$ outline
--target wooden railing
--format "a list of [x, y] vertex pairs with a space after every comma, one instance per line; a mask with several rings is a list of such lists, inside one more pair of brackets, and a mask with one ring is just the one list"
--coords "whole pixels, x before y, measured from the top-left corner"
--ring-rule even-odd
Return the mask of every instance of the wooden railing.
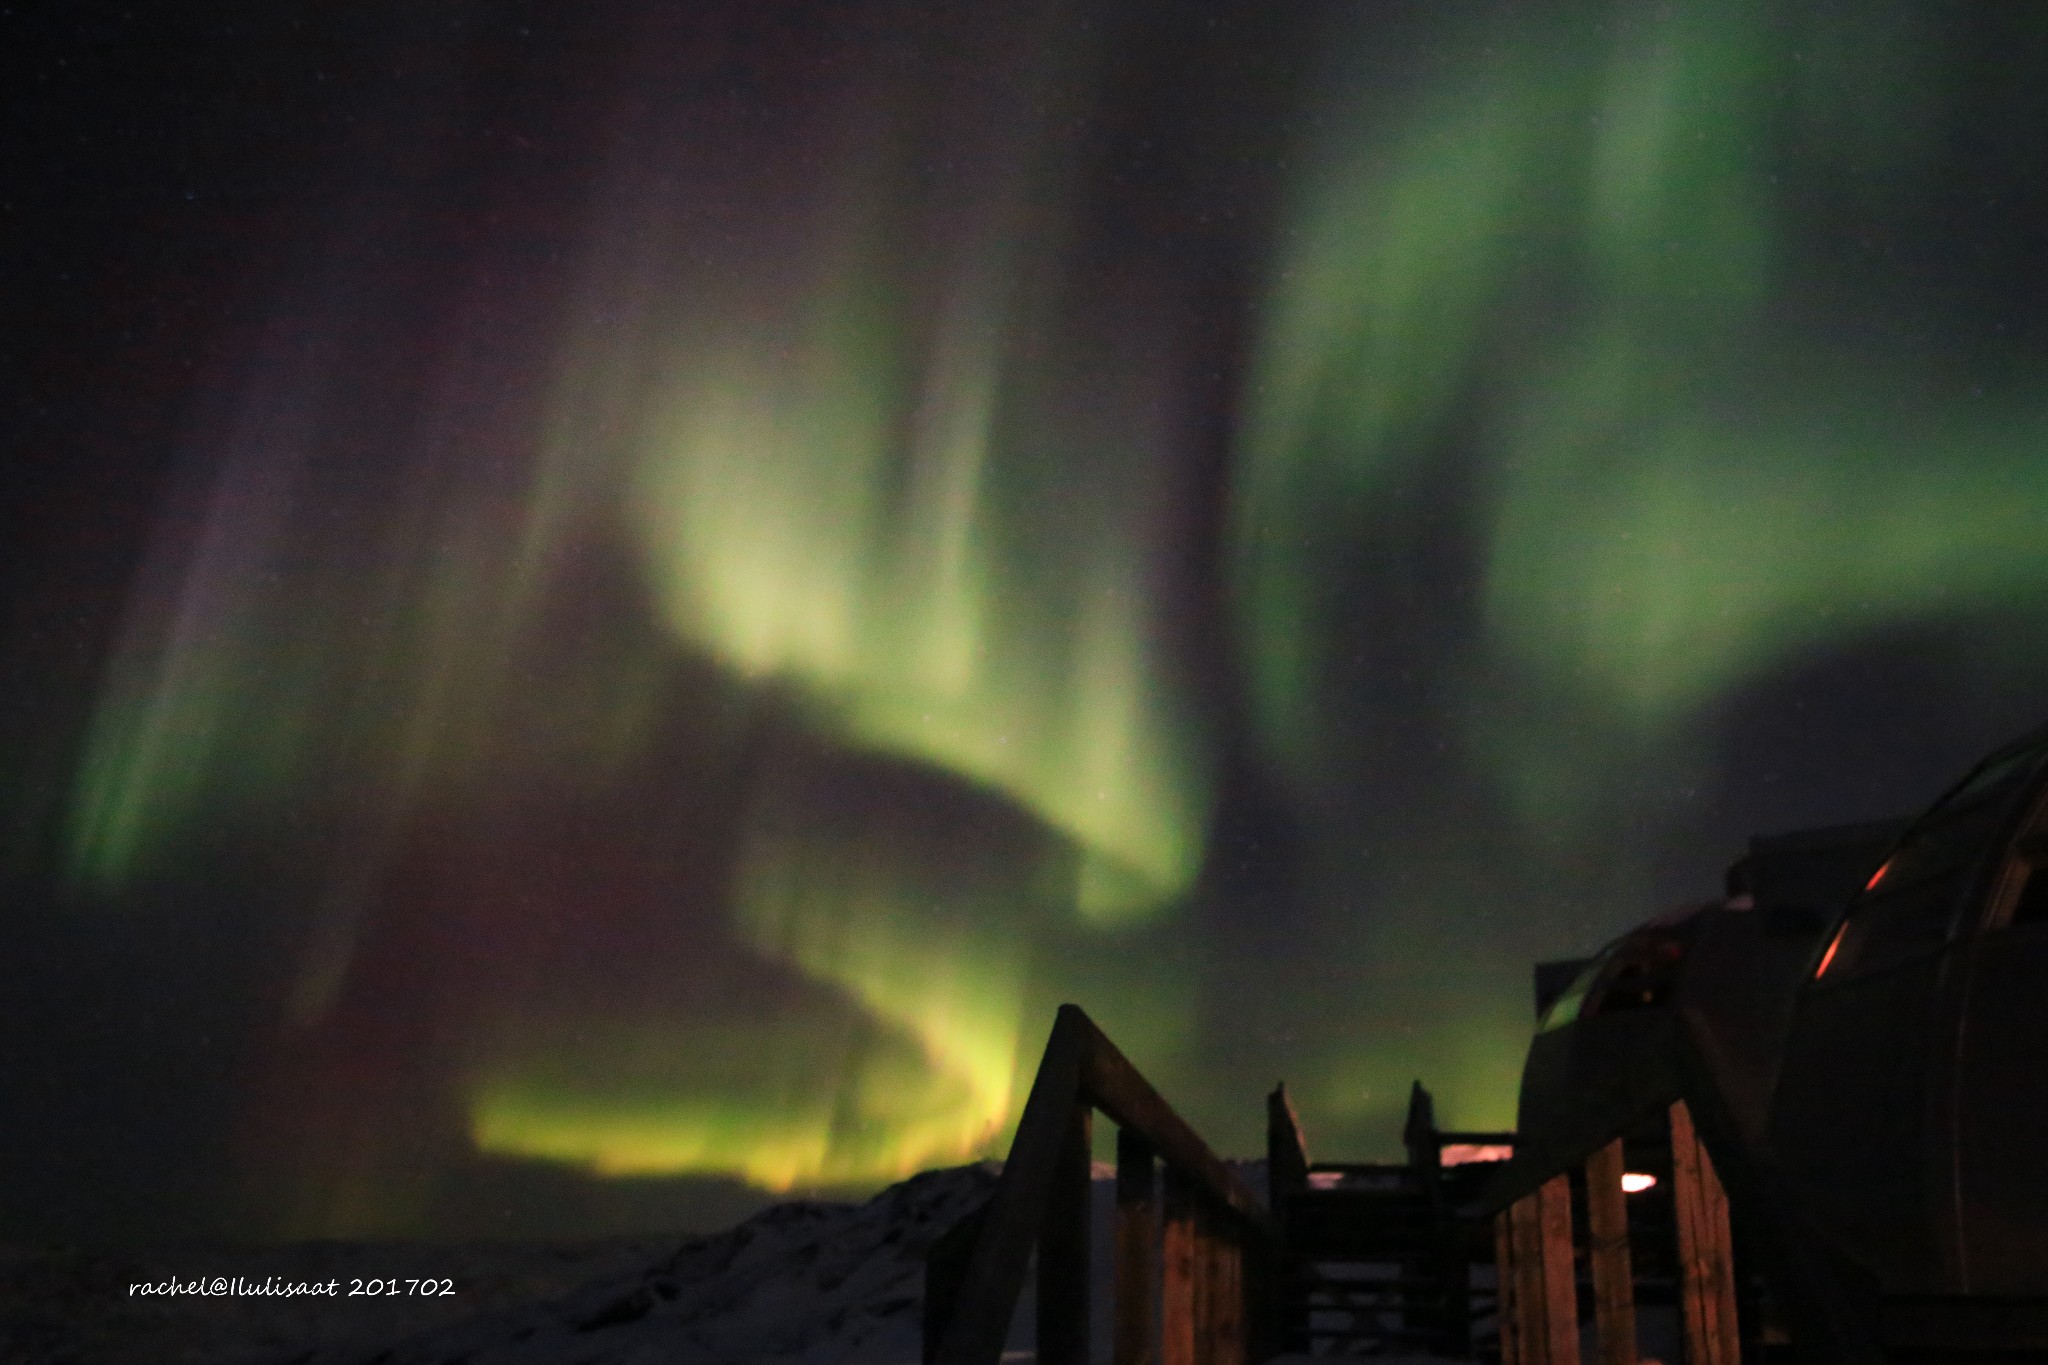
[[[1833, 1244], [1802, 1207], [1797, 1189], [1745, 1140], [1713, 1082], [1713, 1076], [1687, 1037], [1679, 1048], [1680, 1094], [1606, 1134], [1588, 1134], [1545, 1169], [1523, 1165], [1481, 1203], [1495, 1218], [1503, 1365], [1578, 1365], [1576, 1260], [1580, 1251], [1589, 1274], [1599, 1365], [1618, 1365], [1636, 1360], [1633, 1259], [1628, 1202], [1621, 1193], [1623, 1132], [1659, 1127], [1668, 1135], [1675, 1235], [1676, 1286], [1687, 1359], [1706, 1365], [1734, 1365], [1742, 1354], [1730, 1205], [1742, 1215], [1748, 1244], [1784, 1330], [1803, 1356], [1844, 1365], [1880, 1365], [1886, 1358], [1880, 1332], [1881, 1304], [1876, 1279]], [[1583, 1180], [1585, 1227], [1575, 1227], [1571, 1181]]]
[[1278, 1352], [1273, 1288], [1285, 1255], [1277, 1226], [1264, 1204], [1165, 1101], [1080, 1008], [1061, 1006], [994, 1194], [982, 1209], [939, 1240], [928, 1261], [924, 1359], [928, 1365], [998, 1365], [1033, 1252], [1037, 1248], [1037, 1358], [1041, 1365], [1085, 1365], [1089, 1359], [1092, 1114], [1099, 1110], [1118, 1126], [1112, 1333], [1114, 1365], [1245, 1365]]
[[[1570, 1173], [1560, 1171], [1498, 1213], [1495, 1226], [1500, 1304], [1501, 1355], [1504, 1365], [1579, 1365], [1580, 1349], [1575, 1246], [1582, 1246], [1591, 1281], [1597, 1361], [1602, 1365], [1633, 1365], [1638, 1359], [1628, 1210], [1623, 1187], [1623, 1139], [1618, 1135], [1591, 1153], [1584, 1164], [1586, 1225], [1582, 1238], [1575, 1235]], [[1739, 1365], [1740, 1349], [1728, 1204], [1713, 1163], [1699, 1139], [1687, 1103], [1682, 1098], [1668, 1107], [1672, 1189], [1677, 1237], [1677, 1286], [1686, 1360], [1697, 1365]]]

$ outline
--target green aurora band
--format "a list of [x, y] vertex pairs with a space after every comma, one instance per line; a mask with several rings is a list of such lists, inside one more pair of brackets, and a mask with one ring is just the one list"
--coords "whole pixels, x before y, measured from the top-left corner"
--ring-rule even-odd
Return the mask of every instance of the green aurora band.
[[[1785, 662], [1899, 618], [2026, 601], [2048, 573], [2037, 535], [2048, 470], [2036, 456], [2048, 417], [2031, 389], [1987, 394], [1931, 345], [1909, 349], [1882, 332], [1858, 339], [1787, 324], [1785, 317], [1844, 283], [1816, 276], [1785, 233], [1779, 149], [1796, 137], [1807, 156], [1869, 169], [1868, 194], [1906, 199], [1929, 172], [1924, 36], [1904, 22], [1871, 27], [1863, 10], [1809, 12], [1805, 35], [1772, 29], [1761, 6], [1734, 4], [1623, 15], [1599, 51], [1560, 61], [1557, 24], [1498, 23], [1466, 36], [1463, 64], [1417, 109], [1334, 136], [1297, 199], [1297, 230], [1277, 272], [1272, 336], [1262, 355], [1237, 540], [1260, 722], [1295, 769], [1312, 763], [1315, 729], [1318, 571], [1381, 494], [1442, 453], [1445, 430], [1483, 393], [1484, 615], [1492, 650], [1543, 688], [1576, 699], [1631, 735], [1665, 736], [1713, 699]], [[1306, 536], [1265, 535], [1263, 527], [1307, 525]]]
[[[612, 1174], [732, 1174], [764, 1189], [867, 1184], [992, 1150], [1012, 1128], [1052, 999], [1092, 981], [1091, 1008], [1207, 1131], [1249, 1142], [1252, 1079], [1203, 1065], [1196, 1005], [1223, 972], [1275, 991], [1311, 1126], [1354, 1148], [1378, 1143], [1411, 1075], [1427, 1077], [1452, 1123], [1507, 1126], [1527, 1027], [1523, 976], [1568, 921], [1611, 931], [1651, 910], [1647, 858], [1603, 843], [1648, 771], [1696, 768], [1717, 705], [1775, 672], [1908, 622], [2022, 614], [2048, 584], [2048, 413], [2037, 384], [1989, 380], [1945, 356], [1939, 315], [1918, 329], [1838, 326], [1850, 299], [1929, 309], [1818, 250], [1795, 229], [1788, 180], [1828, 176], [1878, 218], [1913, 200], [1936, 170], [1927, 34], [1852, 6], [1806, 7], [1793, 33], [1745, 2], [1430, 21], [1428, 73], [1389, 78], [1385, 51], [1342, 40], [1281, 218], [1234, 458], [1226, 558], [1253, 748], [1306, 833], [1298, 953], [1318, 970], [1153, 952], [1199, 906], [1223, 743], [1166, 602], [1190, 439], [1174, 407], [1181, 340], [1151, 281], [1084, 279], [1073, 242], [1086, 207], [1068, 128], [1099, 96], [1096, 44], [998, 25], [972, 39], [990, 66], [1047, 54], [1002, 87], [848, 76], [798, 121], [805, 163], [731, 168], [676, 118], [639, 131], [598, 194], [538, 411], [478, 419], [473, 383], [453, 362], [375, 471], [342, 470], [353, 357], [341, 342], [254, 370], [147, 566], [77, 777], [72, 873], [94, 897], [133, 901], [203, 837], [260, 841], [281, 817], [368, 829], [293, 872], [306, 905], [278, 1044], [332, 1016], [380, 919], [379, 862], [427, 815], [505, 808], [523, 788], [599, 800], [679, 725], [695, 738], [678, 784], [732, 817], [723, 896], [672, 905], [814, 993], [779, 1018], [712, 1014], [586, 982], [538, 1013], [515, 990], [467, 1016], [446, 1063], [474, 1149]], [[1454, 465], [1470, 490], [1470, 635], [1433, 698], [1456, 772], [1375, 828], [1383, 721], [1349, 693], [1362, 545], [1400, 542], [1419, 487]], [[949, 844], [909, 802], [850, 819], [799, 761], [749, 763], [791, 729], [857, 776], [887, 767], [989, 807]], [[416, 1227], [376, 1186], [397, 1152], [295, 1230]], [[566, 640], [560, 604], [593, 554], [629, 564], [630, 591], [580, 608]], [[338, 266], [311, 289], [338, 332], [359, 308]], [[1398, 873], [1358, 873], [1361, 832], [1387, 854]], [[495, 324], [480, 310], [452, 349], [483, 345]]]
[[[1088, 43], [1065, 37], [1001, 93], [852, 77], [803, 129], [833, 174], [755, 166], [744, 237], [689, 226], [718, 163], [690, 146], [685, 119], [651, 138], [678, 151], [614, 170], [593, 222], [537, 432], [460, 426], [478, 407], [454, 366], [394, 469], [340, 471], [321, 440], [349, 423], [345, 352], [253, 378], [209, 480], [197, 481], [153, 559], [81, 769], [72, 844], [75, 878], [106, 899], [149, 885], [209, 823], [260, 829], [285, 808], [372, 826], [301, 891], [315, 904], [279, 1050], [333, 1016], [380, 921], [437, 911], [384, 905], [379, 879], [409, 823], [450, 811], [510, 811], [529, 789], [602, 796], [668, 726], [678, 667], [718, 678], [694, 729], [699, 769], [670, 779], [713, 786], [737, 810], [724, 909], [730, 940], [837, 1000], [735, 1028], [664, 996], [610, 998], [600, 980], [578, 1005], [548, 1007], [541, 978], [465, 1018], [451, 1066], [478, 1152], [572, 1163], [601, 1175], [726, 1174], [767, 1189], [872, 1183], [985, 1153], [1010, 1127], [1033, 1056], [1048, 935], [1087, 955], [1060, 920], [1110, 936], [1169, 914], [1198, 872], [1211, 802], [1210, 760], [1159, 614], [1174, 498], [1168, 333], [1120, 334], [1144, 300], [1095, 300], [1071, 289], [1060, 117], [1087, 91]], [[982, 875], [907, 817], [844, 830], [751, 755], [790, 727], [855, 764], [910, 765], [970, 804], [1004, 806], [962, 836]], [[357, 1174], [293, 1202], [296, 1231], [404, 1231], [420, 1219], [376, 1187], [404, 1152], [336, 1159]], [[595, 553], [635, 560], [641, 616], [580, 603], [569, 649], [557, 637], [564, 580]], [[1157, 1047], [1183, 1029], [1185, 985], [1127, 980], [1105, 1013]], [[1016, 35], [1000, 24], [974, 37], [993, 64]], [[926, 162], [976, 168], [957, 183], [927, 183]], [[509, 481], [499, 451], [535, 452]], [[1123, 366], [1090, 366], [1089, 334]], [[1028, 343], [1051, 329], [1070, 339], [1062, 353]], [[988, 116], [956, 123], [940, 112], [963, 102]], [[481, 349], [490, 323], [475, 318], [464, 341]]]
[[[1401, 1075], [1431, 1076], [1461, 1122], [1508, 1126], [1527, 1017], [1499, 1003], [1522, 996], [1524, 962], [1597, 943], [1517, 938], [1500, 906], [1540, 924], [1592, 920], [1610, 933], [1649, 910], [1650, 859], [1615, 836], [1642, 825], [1640, 792], [1702, 780], [1717, 710], [1742, 689], [1891, 629], [1968, 621], [1988, 666], [2010, 668], [2048, 641], [2037, 606], [2048, 579], [2048, 408], [2018, 349], [1999, 357], [1885, 261], [1808, 229], [1800, 196], [1846, 200], [1865, 234], [1905, 221], [1934, 185], [1960, 64], [1923, 8], [1731, 3], [1644, 7], [1584, 5], [1440, 22], [1402, 54], [1429, 53], [1430, 79], [1421, 85], [1364, 44], [1344, 45], [1290, 206], [1243, 438], [1232, 550], [1253, 720], [1273, 770], [1308, 821], [1327, 922], [1356, 914], [1363, 794], [1385, 742], [1355, 695], [1360, 544], [1409, 539], [1398, 520], [1448, 466], [1461, 470], [1472, 549], [1471, 642], [1437, 701], [1479, 784], [1427, 796], [1381, 840], [1414, 839], [1403, 880], [1343, 942], [1356, 960], [1402, 965], [1358, 977], [1354, 997], [1394, 1001], [1316, 1064], [1322, 1111], [1391, 1118]], [[1499, 924], [1527, 948], [1478, 968], [1466, 931]], [[1358, 94], [1385, 86], [1413, 92], [1399, 104]], [[1442, 833], [1498, 821], [1492, 834]]]

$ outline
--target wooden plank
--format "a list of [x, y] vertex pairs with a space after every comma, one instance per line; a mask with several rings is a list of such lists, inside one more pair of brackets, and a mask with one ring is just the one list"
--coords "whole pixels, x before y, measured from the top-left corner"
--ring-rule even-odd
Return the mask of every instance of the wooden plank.
[[1072, 1113], [1080, 1094], [1083, 1057], [1096, 1031], [1077, 1007], [1063, 1006], [1058, 1014], [1011, 1147], [961, 1283], [951, 1319], [933, 1357], [935, 1365], [998, 1365], [1055, 1175], [1060, 1148], [1068, 1141]]
[[1670, 1107], [1670, 1130], [1680, 1270], [1680, 1296], [1688, 1365], [1739, 1365], [1740, 1355], [1727, 1201], [1710, 1157], [1700, 1141], [1685, 1101], [1679, 1100]]
[[1145, 1134], [1164, 1163], [1181, 1169], [1205, 1188], [1210, 1197], [1228, 1206], [1263, 1235], [1278, 1243], [1281, 1232], [1268, 1209], [1233, 1170], [1225, 1164], [1076, 1006], [1061, 1006], [1062, 1020], [1071, 1012], [1087, 1035], [1089, 1044], [1084, 1053], [1083, 1091], [1089, 1101], [1120, 1126], [1135, 1128]]
[[1139, 1132], [1126, 1128], [1117, 1133], [1117, 1198], [1115, 1226], [1113, 1365], [1155, 1365], [1154, 1264], [1158, 1249], [1158, 1202], [1154, 1152]]
[[1235, 1220], [1228, 1213], [1214, 1206], [1196, 1190], [1193, 1287], [1194, 1355], [1197, 1365], [1244, 1365], [1246, 1347], [1242, 1267]]
[[1637, 1365], [1638, 1357], [1633, 1291], [1632, 1259], [1629, 1244], [1627, 1198], [1621, 1184], [1625, 1168], [1623, 1142], [1618, 1137], [1590, 1157], [1585, 1168], [1587, 1195], [1589, 1257], [1600, 1365]]
[[1547, 1365], [1578, 1365], [1579, 1349], [1576, 1284], [1569, 1177], [1561, 1174], [1546, 1182], [1537, 1193], [1540, 1223], [1544, 1333], [1547, 1339]]
[[1197, 1258], [1196, 1197], [1194, 1184], [1187, 1175], [1169, 1165], [1162, 1171], [1163, 1208], [1160, 1365], [1197, 1365]]
[[1262, 1361], [1285, 1350], [1275, 1331], [1270, 1296], [1275, 1291], [1270, 1275], [1270, 1253], [1260, 1238], [1248, 1237], [1239, 1242], [1239, 1273], [1242, 1291], [1245, 1355], [1246, 1361]]
[[1212, 1226], [1209, 1295], [1209, 1333], [1213, 1344], [1211, 1355], [1212, 1365], [1247, 1365], [1246, 1315], [1242, 1250], [1228, 1216], [1212, 1216]]
[[1510, 1206], [1512, 1254], [1515, 1273], [1513, 1287], [1515, 1329], [1520, 1365], [1551, 1365], [1546, 1317], [1547, 1300], [1544, 1289], [1540, 1188]]
[[1517, 1270], [1512, 1229], [1512, 1209], [1504, 1209], [1493, 1216], [1495, 1255], [1496, 1317], [1502, 1365], [1521, 1365], [1516, 1315], [1518, 1310], [1515, 1289]]
[[1250, 1292], [1249, 1271], [1250, 1247], [1246, 1241], [1234, 1239], [1229, 1243], [1226, 1265], [1233, 1312], [1227, 1339], [1232, 1345], [1233, 1354], [1227, 1357], [1228, 1365], [1248, 1365], [1253, 1359], [1254, 1308]]
[[1513, 1290], [1516, 1348], [1520, 1365], [1578, 1365], [1577, 1311], [1568, 1178], [1560, 1174], [1512, 1205], [1510, 1232], [1515, 1273]]
[[1092, 1112], [1078, 1100], [1071, 1106], [1063, 1138], [1057, 1150], [1039, 1238], [1036, 1303], [1037, 1359], [1041, 1365], [1089, 1365]]

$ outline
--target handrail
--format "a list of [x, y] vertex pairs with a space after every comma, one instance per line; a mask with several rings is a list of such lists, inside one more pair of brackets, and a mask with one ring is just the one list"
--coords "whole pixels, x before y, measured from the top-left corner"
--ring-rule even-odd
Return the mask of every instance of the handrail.
[[[928, 1274], [926, 1361], [934, 1365], [997, 1365], [1035, 1244], [1039, 1246], [1038, 1359], [1045, 1365], [1074, 1365], [1087, 1359], [1091, 1113], [1099, 1109], [1118, 1125], [1117, 1359], [1174, 1359], [1177, 1346], [1200, 1339], [1216, 1360], [1234, 1365], [1272, 1353], [1264, 1314], [1266, 1269], [1283, 1250], [1278, 1225], [1262, 1202], [1157, 1092], [1078, 1006], [1061, 1005], [998, 1183], [975, 1227], [959, 1227], [934, 1247]], [[1165, 1164], [1165, 1352], [1149, 1349], [1154, 1154]]]
[[[1714, 1255], [1729, 1257], [1727, 1223], [1731, 1207], [1746, 1223], [1749, 1239], [1793, 1340], [1820, 1358], [1848, 1365], [1873, 1365], [1885, 1357], [1878, 1330], [1878, 1294], [1874, 1277], [1844, 1254], [1811, 1220], [1791, 1183], [1736, 1124], [1690, 1028], [1676, 1033], [1675, 1064], [1664, 1086], [1644, 1090], [1633, 1107], [1615, 1107], [1564, 1142], [1517, 1148], [1514, 1158], [1462, 1213], [1496, 1219], [1502, 1262], [1523, 1262], [1522, 1270], [1501, 1280], [1511, 1306], [1502, 1317], [1543, 1325], [1549, 1316], [1571, 1313], [1569, 1271], [1548, 1291], [1542, 1283], [1547, 1262], [1561, 1258], [1568, 1267], [1574, 1235], [1565, 1188], [1573, 1172], [1583, 1168], [1610, 1198], [1618, 1178], [1623, 1136], [1651, 1123], [1667, 1124], [1673, 1147], [1674, 1199], [1698, 1203], [1704, 1233], [1719, 1243]], [[1577, 1360], [1576, 1337], [1566, 1332], [1555, 1352], [1530, 1340], [1517, 1347], [1523, 1365], [1555, 1359]], [[1540, 1235], [1534, 1228], [1537, 1207], [1555, 1194], [1562, 1201], [1558, 1226]], [[1725, 1321], [1711, 1328], [1721, 1351], [1735, 1351], [1732, 1301]], [[1689, 1321], [1695, 1310], [1690, 1285], [1681, 1284], [1682, 1316]], [[1532, 1302], [1554, 1292], [1559, 1302], [1547, 1307]], [[1719, 1319], [1723, 1311], [1707, 1305], [1702, 1316]], [[1620, 1216], [1625, 1249], [1626, 1212]]]
[[1134, 1128], [1148, 1139], [1161, 1159], [1196, 1179], [1210, 1197], [1224, 1203], [1277, 1244], [1281, 1233], [1265, 1204], [1168, 1104], [1127, 1059], [1076, 1005], [1061, 1006], [1062, 1016], [1071, 1010], [1079, 1025], [1087, 1031], [1090, 1043], [1084, 1064], [1084, 1098], [1122, 1128]]

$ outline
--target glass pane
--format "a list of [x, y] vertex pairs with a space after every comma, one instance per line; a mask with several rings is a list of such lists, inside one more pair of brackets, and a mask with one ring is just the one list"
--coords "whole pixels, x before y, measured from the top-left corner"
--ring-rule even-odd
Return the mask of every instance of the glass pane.
[[1958, 863], [1938, 875], [1918, 878], [1912, 884], [1879, 890], [1863, 898], [1852, 913], [1837, 962], [1832, 964], [1830, 976], [1843, 976], [1882, 968], [1941, 948], [1946, 941], [1967, 865]]

